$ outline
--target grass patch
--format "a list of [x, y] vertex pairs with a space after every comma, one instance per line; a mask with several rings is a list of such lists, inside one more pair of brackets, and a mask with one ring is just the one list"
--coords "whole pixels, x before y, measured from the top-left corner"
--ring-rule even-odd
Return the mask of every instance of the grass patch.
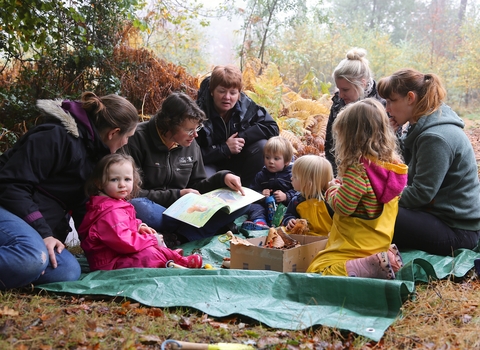
[[364, 337], [335, 329], [321, 326], [301, 331], [291, 331], [268, 328], [251, 319], [243, 319], [239, 316], [216, 319], [192, 309], [180, 308], [163, 309], [144, 306], [136, 302], [120, 298], [61, 295], [30, 289], [15, 290], [0, 293], [0, 349], [160, 349], [164, 340], [171, 339], [199, 343], [230, 343], [249, 344], [259, 349], [408, 349], [418, 348], [439, 349], [467, 349], [480, 348], [479, 330], [480, 326], [480, 282], [473, 272], [460, 281], [444, 280], [417, 285], [415, 299], [404, 303], [403, 315], [389, 328], [380, 342], [374, 342]]

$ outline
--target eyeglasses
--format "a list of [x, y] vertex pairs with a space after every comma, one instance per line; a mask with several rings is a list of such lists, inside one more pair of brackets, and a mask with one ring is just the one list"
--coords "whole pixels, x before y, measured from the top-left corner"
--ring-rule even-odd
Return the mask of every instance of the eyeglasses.
[[202, 124], [200, 124], [197, 128], [187, 131], [186, 131], [188, 136], [192, 136], [196, 133], [197, 133], [202, 129], [204, 125]]

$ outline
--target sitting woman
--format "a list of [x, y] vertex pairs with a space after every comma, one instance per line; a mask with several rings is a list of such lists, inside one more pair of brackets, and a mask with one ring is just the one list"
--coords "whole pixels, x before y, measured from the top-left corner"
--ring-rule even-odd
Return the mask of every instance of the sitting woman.
[[434, 74], [424, 74], [412, 69], [402, 69], [379, 81], [378, 88], [379, 93], [387, 102], [387, 111], [399, 126], [409, 121], [411, 126], [404, 140], [405, 155], [408, 166], [408, 183], [401, 196], [395, 227], [393, 242], [401, 249], [419, 249], [433, 254], [444, 255], [451, 255], [454, 250], [461, 248], [473, 249], [480, 239], [480, 187], [477, 164], [473, 148], [463, 129], [464, 123], [452, 109], [443, 103], [446, 96], [446, 92], [438, 76]]
[[[208, 178], [205, 172], [201, 151], [195, 140], [205, 120], [205, 115], [188, 95], [181, 93], [173, 93], [165, 99], [159, 112], [148, 121], [139, 124], [134, 135], [129, 139], [129, 143], [124, 150], [133, 157], [143, 176], [143, 185], [138, 198], [130, 200], [136, 210], [138, 218], [157, 231], [164, 233], [165, 240], [168, 246], [172, 247], [186, 241], [190, 241], [212, 236], [218, 233], [223, 234], [228, 228], [233, 229], [232, 224], [236, 218], [244, 214], [249, 207], [242, 208], [228, 215], [221, 211], [216, 213], [204, 227], [197, 228], [163, 215], [164, 210], [182, 196], [188, 193], [205, 193], [221, 187], [228, 187], [243, 194], [240, 178], [227, 170], [220, 171]], [[167, 233], [173, 233], [177, 234], [178, 242], [170, 240]]]
[[242, 73], [236, 66], [228, 65], [226, 66], [216, 66], [213, 70], [211, 76], [202, 81], [198, 95], [197, 103], [209, 119], [204, 122], [204, 127], [199, 133], [198, 143], [201, 148], [206, 171], [208, 176], [212, 175], [219, 170], [230, 170], [239, 175], [244, 186], [250, 186], [257, 172], [261, 170], [264, 164], [263, 155], [263, 150], [267, 140], [271, 137], [279, 134], [278, 125], [264, 108], [259, 106], [242, 92]]
[[37, 106], [45, 117], [45, 122], [31, 129], [19, 139], [15, 145], [0, 156], [0, 290], [23, 287], [32, 283], [36, 285], [40, 284], [78, 280], [81, 270], [78, 261], [65, 247], [64, 243], [70, 229], [69, 221], [72, 216], [78, 229], [85, 214], [85, 205], [88, 199], [84, 192], [84, 184], [91, 174], [97, 162], [105, 155], [114, 153], [128, 141], [129, 136], [133, 135], [138, 122], [138, 114], [136, 108], [124, 98], [117, 95], [98, 96], [91, 92], [83, 92], [80, 101], [58, 100], [38, 100]]

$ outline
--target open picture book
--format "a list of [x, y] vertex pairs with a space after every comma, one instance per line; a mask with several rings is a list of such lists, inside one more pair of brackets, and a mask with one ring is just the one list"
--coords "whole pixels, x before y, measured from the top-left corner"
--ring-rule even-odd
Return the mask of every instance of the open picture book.
[[236, 192], [228, 188], [220, 188], [201, 195], [189, 193], [181, 197], [165, 210], [163, 214], [169, 216], [198, 228], [204, 226], [208, 221], [217, 211], [222, 210], [228, 213], [231, 213], [265, 197], [261, 194], [248, 188], [243, 187], [244, 197], [240, 192]]

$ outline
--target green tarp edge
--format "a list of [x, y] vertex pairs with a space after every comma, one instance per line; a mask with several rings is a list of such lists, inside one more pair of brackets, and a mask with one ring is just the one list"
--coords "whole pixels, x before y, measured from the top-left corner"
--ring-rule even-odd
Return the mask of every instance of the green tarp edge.
[[[196, 251], [202, 254], [204, 262], [216, 266], [217, 270], [147, 269], [130, 269], [84, 273], [79, 281], [47, 284], [36, 287], [48, 291], [62, 293], [116, 296], [130, 298], [145, 305], [156, 307], [190, 307], [214, 317], [223, 317], [236, 314], [246, 316], [272, 328], [300, 330], [320, 325], [351, 331], [376, 341], [380, 340], [386, 330], [401, 314], [401, 306], [415, 290], [415, 282], [426, 282], [432, 279], [441, 279], [451, 275], [462, 278], [473, 266], [473, 260], [480, 257], [478, 251], [462, 250], [455, 252], [454, 257], [440, 257], [417, 251], [401, 252], [406, 265], [398, 272], [396, 280], [390, 281], [360, 278], [330, 277], [304, 273], [283, 273], [271, 271], [249, 271], [219, 269], [223, 258], [229, 256], [228, 245], [213, 237], [183, 245], [186, 254]], [[260, 235], [266, 232], [254, 233]]]

